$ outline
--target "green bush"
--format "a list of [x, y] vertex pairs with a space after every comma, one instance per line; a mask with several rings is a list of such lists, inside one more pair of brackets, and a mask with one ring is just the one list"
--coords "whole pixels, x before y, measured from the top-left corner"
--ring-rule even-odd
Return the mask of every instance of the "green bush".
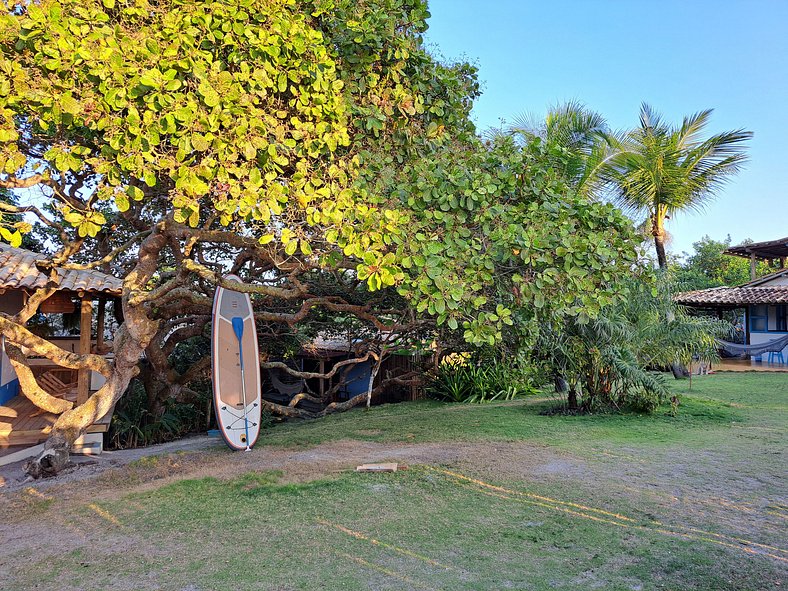
[[493, 361], [476, 362], [461, 358], [450, 361], [444, 360], [427, 384], [427, 394], [434, 399], [448, 402], [469, 403], [481, 403], [511, 400], [517, 397], [533, 394], [538, 391], [535, 385], [533, 372], [515, 366]]
[[205, 405], [166, 400], [164, 412], [155, 417], [148, 411], [146, 392], [139, 381], [134, 381], [127, 392], [118, 403], [112, 418], [108, 434], [108, 447], [112, 449], [121, 449], [144, 446], [174, 440], [188, 433], [204, 429], [204, 413], [200, 410]]
[[685, 309], [674, 302], [671, 283], [660, 275], [653, 283], [632, 278], [622, 279], [622, 285], [627, 289], [628, 297], [606, 307], [597, 318], [584, 322], [574, 319], [561, 323], [545, 323], [540, 333], [537, 349], [543, 354], [554, 374], [567, 382], [567, 406], [570, 411], [634, 410], [640, 412], [652, 412], [667, 400], [669, 389], [661, 372], [675, 365], [681, 368], [694, 358], [715, 360], [717, 344], [715, 339], [724, 336], [729, 328], [725, 323], [714, 319], [691, 316]]

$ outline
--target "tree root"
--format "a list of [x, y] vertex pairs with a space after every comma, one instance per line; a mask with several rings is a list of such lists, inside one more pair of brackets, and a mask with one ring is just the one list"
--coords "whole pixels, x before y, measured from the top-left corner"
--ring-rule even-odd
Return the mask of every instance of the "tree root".
[[38, 457], [25, 463], [24, 470], [32, 479], [47, 478], [56, 476], [70, 465], [69, 456], [69, 450], [67, 446], [59, 446], [48, 448], [41, 452]]

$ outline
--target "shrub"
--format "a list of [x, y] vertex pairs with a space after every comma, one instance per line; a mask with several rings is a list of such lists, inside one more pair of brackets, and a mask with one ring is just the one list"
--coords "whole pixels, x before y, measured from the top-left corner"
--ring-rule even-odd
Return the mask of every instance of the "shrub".
[[711, 359], [716, 357], [716, 338], [724, 335], [728, 329], [724, 323], [713, 319], [690, 316], [687, 311], [673, 301], [670, 284], [661, 276], [652, 287], [633, 278], [621, 280], [629, 295], [626, 299], [609, 306], [595, 319], [584, 323], [573, 320], [554, 326], [547, 323], [541, 332], [538, 349], [547, 357], [555, 375], [565, 379], [568, 384], [568, 406], [572, 410], [626, 409], [651, 412], [666, 400], [669, 390], [662, 371], [674, 365], [687, 364], [692, 358]]
[[148, 411], [146, 392], [139, 381], [134, 381], [127, 392], [118, 403], [112, 418], [108, 434], [108, 448], [113, 449], [121, 449], [144, 446], [173, 440], [186, 434], [204, 429], [204, 413], [200, 410], [205, 404], [181, 402], [170, 399], [165, 401], [164, 411], [156, 417]]
[[512, 364], [493, 361], [476, 361], [464, 356], [445, 359], [431, 377], [427, 386], [427, 393], [432, 398], [448, 402], [471, 403], [481, 403], [511, 400], [517, 397], [537, 393], [532, 371], [525, 370]]

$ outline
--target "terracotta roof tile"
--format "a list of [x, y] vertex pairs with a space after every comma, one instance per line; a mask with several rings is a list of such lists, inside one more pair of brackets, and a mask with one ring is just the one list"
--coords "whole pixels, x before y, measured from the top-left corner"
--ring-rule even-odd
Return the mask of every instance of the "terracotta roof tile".
[[[49, 286], [49, 279], [47, 275], [39, 271], [35, 265], [36, 260], [46, 260], [46, 256], [22, 249], [12, 247], [6, 244], [0, 244], [0, 288], [9, 289], [35, 289]], [[57, 269], [58, 280], [57, 285], [58, 289], [79, 292], [105, 293], [120, 296], [122, 288], [122, 281], [110, 275], [94, 270], [73, 270]]]
[[728, 307], [755, 304], [788, 304], [788, 285], [781, 286], [747, 287], [719, 287], [680, 293], [674, 298], [677, 303], [690, 306]]

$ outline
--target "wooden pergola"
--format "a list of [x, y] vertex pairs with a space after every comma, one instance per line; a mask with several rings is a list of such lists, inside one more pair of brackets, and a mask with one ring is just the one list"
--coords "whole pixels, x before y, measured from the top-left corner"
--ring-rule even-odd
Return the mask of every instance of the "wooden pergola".
[[[85, 354], [92, 353], [92, 321], [94, 309], [94, 302], [98, 302], [97, 325], [95, 344], [95, 352], [101, 354], [107, 353], [104, 338], [107, 301], [120, 297], [122, 289], [122, 281], [112, 276], [95, 270], [74, 270], [47, 266], [47, 256], [0, 243], [0, 311], [14, 313], [23, 306], [29, 296], [38, 290], [48, 288], [56, 290], [39, 308], [40, 313], [72, 313], [79, 306], [80, 315], [78, 347], [74, 352]], [[76, 404], [81, 404], [88, 399], [90, 388], [90, 370], [78, 370]]]
[[779, 260], [779, 268], [784, 269], [788, 258], [788, 237], [770, 241], [747, 244], [731, 247], [723, 252], [726, 254], [750, 259], [751, 280], [756, 280], [756, 262], [759, 260], [770, 261]]

